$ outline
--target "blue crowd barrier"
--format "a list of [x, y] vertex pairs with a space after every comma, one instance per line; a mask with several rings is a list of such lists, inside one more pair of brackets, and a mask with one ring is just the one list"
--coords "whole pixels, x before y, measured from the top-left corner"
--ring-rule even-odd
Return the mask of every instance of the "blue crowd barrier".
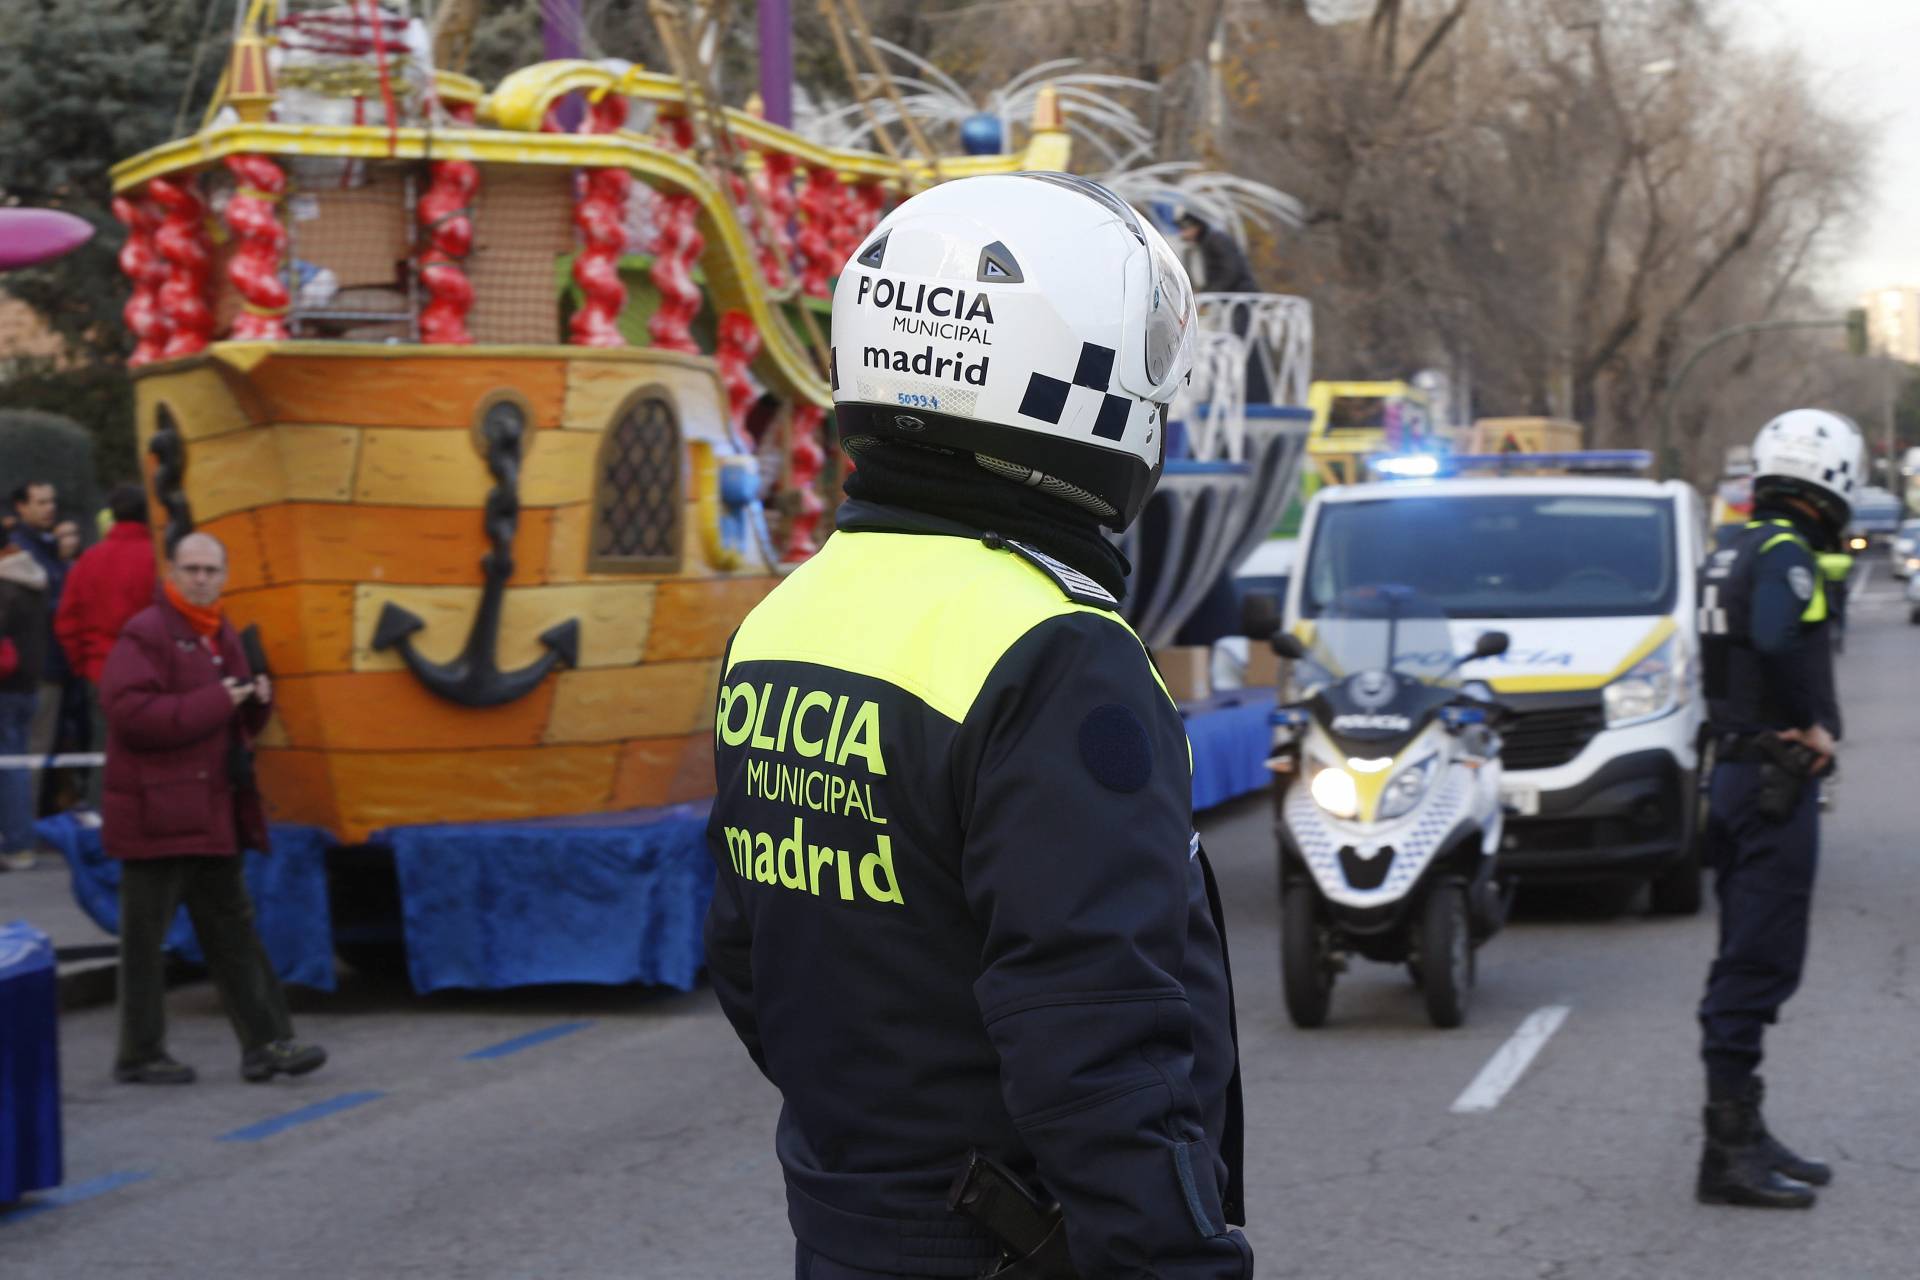
[[1268, 718], [1275, 701], [1274, 689], [1262, 687], [1218, 693], [1211, 698], [1180, 705], [1193, 755], [1192, 804], [1196, 813], [1269, 786], [1273, 778], [1264, 763], [1271, 751], [1272, 733]]
[[27, 1192], [58, 1186], [63, 1177], [58, 1040], [57, 964], [54, 948], [47, 935], [22, 920], [0, 925], [0, 1205], [12, 1204]]

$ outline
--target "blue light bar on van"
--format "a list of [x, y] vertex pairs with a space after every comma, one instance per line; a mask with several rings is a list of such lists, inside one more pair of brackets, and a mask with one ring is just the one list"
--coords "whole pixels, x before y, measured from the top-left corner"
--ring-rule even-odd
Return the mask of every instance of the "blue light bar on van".
[[1502, 474], [1516, 472], [1555, 472], [1565, 474], [1610, 475], [1645, 474], [1652, 466], [1652, 453], [1645, 450], [1595, 450], [1558, 452], [1474, 454], [1414, 454], [1376, 455], [1366, 460], [1370, 470], [1384, 480], [1418, 479], [1475, 474]]
[[1399, 479], [1434, 477], [1441, 473], [1441, 459], [1434, 455], [1424, 454], [1386, 456], [1371, 460], [1370, 464], [1375, 472], [1383, 476]]

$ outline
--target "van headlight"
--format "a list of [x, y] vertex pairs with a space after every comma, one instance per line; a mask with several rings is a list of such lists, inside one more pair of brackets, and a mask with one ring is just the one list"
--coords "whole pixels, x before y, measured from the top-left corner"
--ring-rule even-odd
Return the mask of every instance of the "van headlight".
[[1683, 688], [1674, 664], [1675, 639], [1669, 638], [1629, 670], [1604, 688], [1603, 698], [1606, 721], [1609, 728], [1646, 721], [1667, 714], [1678, 705]]
[[1405, 768], [1391, 780], [1382, 794], [1378, 810], [1378, 818], [1383, 821], [1395, 819], [1405, 815], [1418, 805], [1430, 789], [1436, 771], [1437, 755], [1429, 755], [1422, 760]]
[[1353, 776], [1340, 766], [1317, 763], [1312, 766], [1314, 771], [1309, 784], [1310, 794], [1317, 804], [1331, 816], [1342, 819], [1353, 819], [1358, 813], [1358, 790]]

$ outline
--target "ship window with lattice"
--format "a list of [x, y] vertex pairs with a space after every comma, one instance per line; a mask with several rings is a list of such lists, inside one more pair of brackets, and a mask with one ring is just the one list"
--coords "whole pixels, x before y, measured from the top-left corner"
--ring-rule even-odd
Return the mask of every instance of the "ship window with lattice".
[[630, 399], [615, 417], [602, 442], [598, 459], [589, 568], [596, 572], [679, 572], [681, 557], [682, 476], [683, 470], [680, 430], [671, 400], [661, 389], [650, 389]]

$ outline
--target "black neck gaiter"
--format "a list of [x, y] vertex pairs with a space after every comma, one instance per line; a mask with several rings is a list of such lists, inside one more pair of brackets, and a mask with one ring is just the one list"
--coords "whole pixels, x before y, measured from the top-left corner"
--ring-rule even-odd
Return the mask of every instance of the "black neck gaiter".
[[986, 472], [969, 456], [906, 445], [877, 443], [858, 448], [853, 456], [857, 466], [843, 482], [848, 497], [857, 501], [906, 508], [1030, 544], [1094, 579], [1117, 599], [1123, 598], [1130, 564], [1103, 532], [1095, 514]]

